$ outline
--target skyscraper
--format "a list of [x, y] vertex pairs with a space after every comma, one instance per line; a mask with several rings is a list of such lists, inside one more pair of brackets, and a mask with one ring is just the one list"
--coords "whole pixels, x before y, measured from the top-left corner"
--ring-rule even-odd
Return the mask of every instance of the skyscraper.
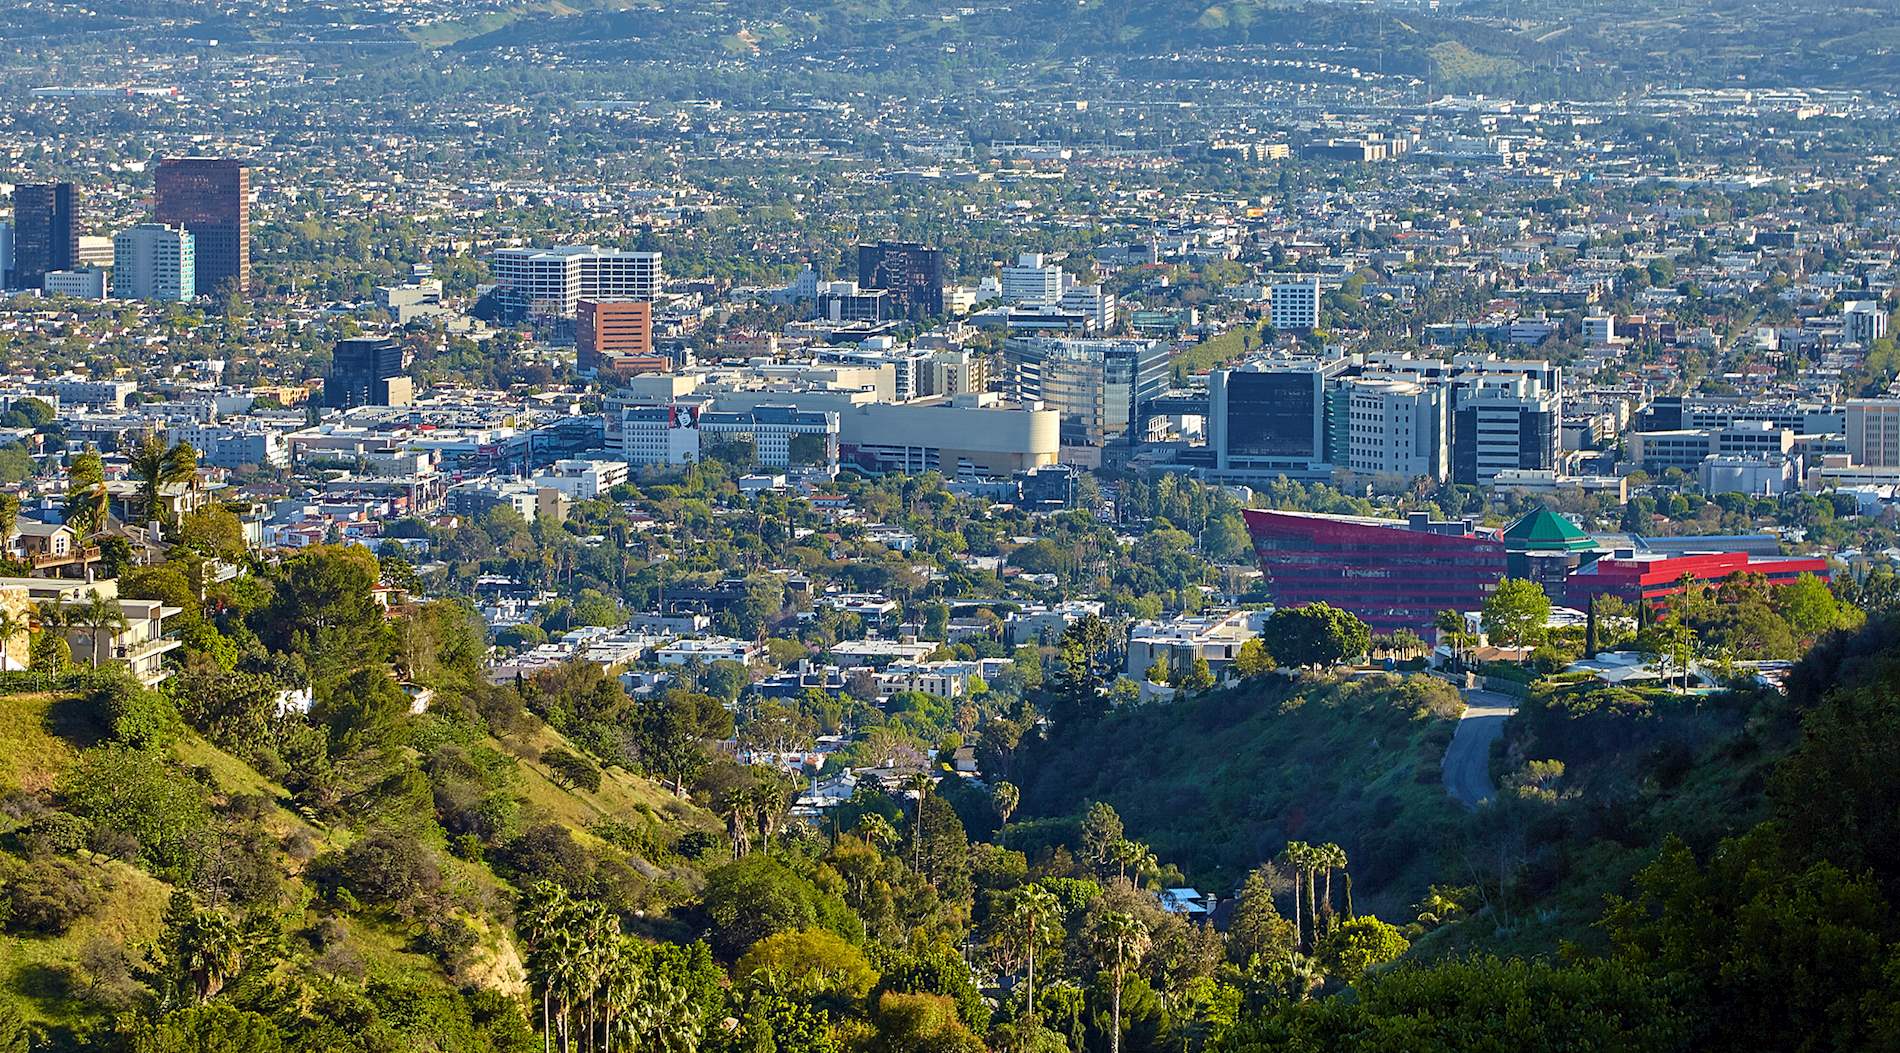
[[413, 395], [412, 381], [405, 374], [407, 364], [404, 350], [396, 340], [388, 337], [344, 339], [334, 347], [332, 365], [324, 386], [325, 405], [342, 409], [370, 405], [408, 405]]
[[115, 298], [181, 301], [195, 297], [195, 248], [193, 235], [185, 229], [161, 224], [140, 224], [118, 234], [114, 240], [112, 294]]
[[943, 314], [943, 250], [918, 243], [881, 241], [875, 244], [859, 244], [859, 283], [862, 288], [890, 290], [898, 316], [918, 319]]
[[218, 293], [227, 282], [241, 295], [249, 292], [250, 247], [248, 225], [249, 169], [242, 161], [226, 158], [190, 157], [160, 159], [155, 178], [157, 222], [182, 226], [193, 235], [195, 251], [195, 289], [201, 293]]
[[48, 271], [70, 270], [74, 267], [77, 248], [77, 228], [75, 219], [77, 193], [72, 183], [21, 184], [14, 190], [14, 287], [40, 290]]

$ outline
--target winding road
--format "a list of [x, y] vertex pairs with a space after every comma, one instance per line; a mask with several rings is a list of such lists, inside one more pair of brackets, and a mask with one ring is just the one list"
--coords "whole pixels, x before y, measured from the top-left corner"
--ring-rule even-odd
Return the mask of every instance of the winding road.
[[1516, 710], [1517, 700], [1505, 694], [1480, 690], [1465, 691], [1467, 708], [1457, 727], [1442, 763], [1443, 780], [1448, 794], [1470, 811], [1496, 792], [1489, 774], [1489, 749], [1502, 735], [1506, 719]]

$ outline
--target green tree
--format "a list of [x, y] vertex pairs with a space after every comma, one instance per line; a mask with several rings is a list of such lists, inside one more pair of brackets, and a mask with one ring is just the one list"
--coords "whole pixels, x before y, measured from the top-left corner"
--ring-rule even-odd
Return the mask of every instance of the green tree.
[[1236, 653], [1233, 666], [1236, 673], [1243, 678], [1253, 679], [1265, 675], [1273, 670], [1273, 659], [1263, 641], [1257, 637], [1246, 640]]
[[1270, 866], [1264, 865], [1250, 872], [1242, 887], [1228, 929], [1227, 935], [1231, 958], [1238, 964], [1244, 965], [1257, 959], [1278, 960], [1290, 957], [1298, 939], [1293, 925], [1280, 915], [1275, 904], [1272, 884], [1275, 874]]
[[1370, 647], [1370, 630], [1358, 616], [1323, 603], [1312, 603], [1301, 606], [1276, 610], [1270, 617], [1264, 635], [1276, 641], [1273, 650], [1276, 657], [1286, 664], [1297, 666], [1330, 666], [1349, 658], [1367, 653]]
[[1130, 912], [1109, 910], [1096, 913], [1088, 928], [1086, 939], [1099, 966], [1109, 979], [1112, 1003], [1110, 1053], [1119, 1053], [1122, 1029], [1122, 995], [1129, 971], [1137, 966], [1149, 949], [1151, 938], [1149, 931], [1140, 919]]
[[1531, 580], [1506, 578], [1483, 604], [1482, 622], [1485, 633], [1496, 645], [1513, 647], [1530, 646], [1543, 641], [1552, 606], [1541, 585]]
[[768, 982], [779, 992], [808, 1000], [818, 1000], [843, 1010], [863, 1000], [879, 977], [860, 950], [834, 933], [818, 929], [801, 929], [769, 935], [750, 946], [735, 967], [735, 977], [741, 981]]
[[65, 522], [72, 527], [77, 535], [77, 544], [82, 548], [90, 543], [91, 539], [106, 528], [109, 522], [109, 495], [105, 482], [103, 461], [97, 451], [89, 447], [71, 459], [66, 472]]
[[1316, 948], [1316, 956], [1329, 973], [1356, 984], [1369, 969], [1396, 960], [1409, 948], [1409, 942], [1397, 928], [1375, 917], [1368, 915], [1351, 918], [1340, 922]]

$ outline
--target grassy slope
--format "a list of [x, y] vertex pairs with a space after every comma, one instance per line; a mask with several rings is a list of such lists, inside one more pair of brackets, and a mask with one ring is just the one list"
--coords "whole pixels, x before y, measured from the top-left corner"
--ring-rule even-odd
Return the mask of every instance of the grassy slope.
[[1432, 880], [1435, 846], [1462, 815], [1444, 794], [1438, 768], [1456, 722], [1450, 716], [1415, 716], [1394, 705], [1384, 679], [1362, 685], [1254, 683], [1179, 704], [1140, 707], [1059, 736], [1024, 762], [1025, 816], [1077, 815], [1089, 800], [1107, 800], [1122, 816], [1129, 836], [1149, 842], [1161, 860], [1179, 865], [1190, 881], [1210, 890], [1227, 891], [1252, 867], [1276, 854], [1288, 839], [1340, 843], [1350, 855], [1360, 910], [1404, 912]]
[[[0, 1000], [12, 1001], [29, 1020], [57, 1027], [75, 1024], [74, 1001], [64, 997], [73, 975], [69, 970], [88, 941], [101, 937], [133, 949], [157, 936], [172, 887], [132, 866], [101, 859], [94, 861], [105, 896], [101, 908], [60, 938], [41, 938], [0, 934]], [[532, 731], [506, 742], [491, 740], [490, 744], [519, 757], [525, 822], [553, 821], [571, 827], [579, 840], [596, 841], [584, 828], [593, 820], [610, 817], [635, 825], [661, 823], [713, 828], [712, 818], [646, 780], [624, 771], [606, 771], [599, 792], [573, 791], [555, 784], [535, 758], [566, 742], [537, 721]], [[59, 773], [101, 735], [80, 700], [40, 694], [0, 697], [0, 794], [17, 791], [37, 794], [51, 789]], [[323, 849], [348, 843], [350, 832], [341, 826], [314, 825], [286, 805], [288, 792], [239, 759], [187, 730], [170, 748], [180, 763], [206, 771], [220, 795], [251, 794], [276, 802], [264, 821], [279, 837], [303, 830]], [[436, 962], [409, 949], [413, 933], [385, 919], [364, 915], [348, 919], [353, 943], [371, 976], [441, 975]], [[462, 979], [506, 990], [517, 989], [522, 980], [521, 960], [508, 934], [492, 930], [481, 918], [471, 918], [482, 938], [477, 960]], [[506, 895], [506, 886], [488, 867], [443, 857], [448, 883]]]

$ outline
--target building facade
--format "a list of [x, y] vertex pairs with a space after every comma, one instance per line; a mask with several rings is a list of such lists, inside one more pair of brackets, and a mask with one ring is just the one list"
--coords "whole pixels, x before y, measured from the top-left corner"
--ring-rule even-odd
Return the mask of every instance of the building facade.
[[140, 224], [118, 234], [114, 237], [112, 294], [115, 298], [172, 301], [188, 301], [196, 296], [195, 238], [186, 228], [161, 224]]
[[1315, 276], [1308, 280], [1276, 284], [1271, 287], [1269, 293], [1270, 324], [1277, 330], [1308, 331], [1319, 328], [1321, 297], [1319, 277]]
[[1081, 339], [1046, 337], [1017, 337], [1006, 342], [1006, 358], [1013, 374], [1017, 399], [1028, 402], [1040, 401], [1060, 414], [1063, 445], [1098, 447], [1117, 439], [1139, 440], [1135, 432], [1143, 419], [1142, 406], [1165, 391], [1169, 374], [1168, 346], [1158, 341], [1127, 339]]
[[601, 369], [608, 360], [621, 357], [652, 358], [654, 353], [651, 303], [642, 301], [612, 301], [583, 298], [577, 301], [576, 324], [577, 367], [584, 371]]
[[942, 250], [919, 243], [881, 241], [875, 244], [859, 244], [858, 249], [858, 284], [865, 289], [882, 289], [891, 291], [895, 316], [918, 319], [941, 315], [944, 311], [943, 288], [944, 259]]
[[43, 289], [47, 272], [72, 270], [77, 264], [78, 232], [76, 217], [78, 195], [73, 183], [20, 184], [13, 192], [14, 223], [13, 234], [13, 288]]
[[1505, 575], [1507, 552], [1502, 540], [1479, 535], [1471, 523], [1433, 523], [1421, 512], [1404, 521], [1249, 509], [1243, 512], [1273, 602], [1282, 608], [1320, 601], [1356, 614], [1378, 633], [1407, 628], [1420, 633], [1430, 629], [1440, 610], [1477, 611]]
[[345, 409], [361, 406], [407, 405], [413, 398], [413, 386], [406, 374], [408, 364], [405, 351], [397, 341], [388, 337], [345, 339], [333, 348], [333, 361], [324, 386], [325, 404], [333, 408]]
[[249, 293], [250, 259], [249, 225], [250, 171], [242, 161], [227, 158], [187, 157], [160, 159], [155, 175], [155, 217], [158, 223], [182, 226], [194, 236], [194, 288], [201, 294], [217, 294], [227, 287], [242, 296]]

